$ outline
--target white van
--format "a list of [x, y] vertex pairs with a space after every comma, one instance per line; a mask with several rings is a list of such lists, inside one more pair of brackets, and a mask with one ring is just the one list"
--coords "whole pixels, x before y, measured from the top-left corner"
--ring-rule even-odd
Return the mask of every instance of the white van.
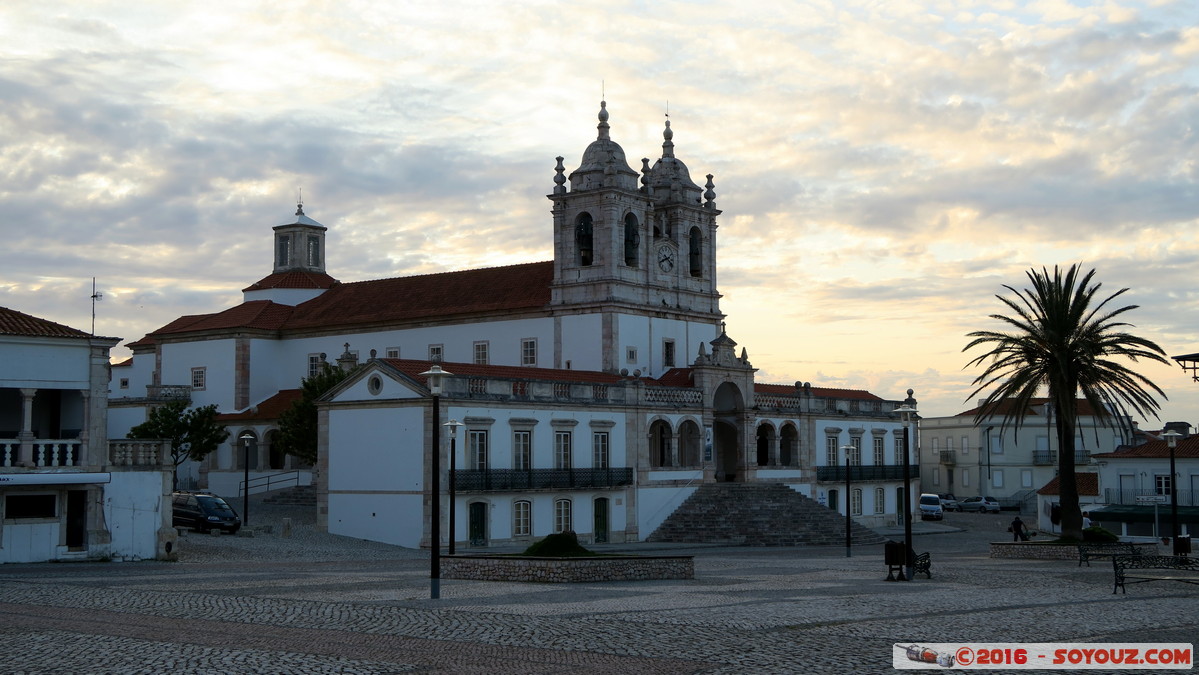
[[943, 520], [944, 514], [939, 495], [931, 493], [924, 493], [920, 495], [919, 502], [920, 515], [922, 520]]

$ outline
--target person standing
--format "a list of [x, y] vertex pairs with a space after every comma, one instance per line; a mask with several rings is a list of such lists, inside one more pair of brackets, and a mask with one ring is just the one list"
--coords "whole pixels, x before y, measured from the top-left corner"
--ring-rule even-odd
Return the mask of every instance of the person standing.
[[1083, 520], [1082, 518], [1083, 525], [1083, 529], [1086, 530], [1092, 526], [1092, 522], [1089, 516], [1089, 512], [1083, 512]]
[[1008, 529], [1013, 533], [1013, 541], [1027, 541], [1028, 537], [1025, 531], [1025, 525], [1019, 516], [1016, 516]]

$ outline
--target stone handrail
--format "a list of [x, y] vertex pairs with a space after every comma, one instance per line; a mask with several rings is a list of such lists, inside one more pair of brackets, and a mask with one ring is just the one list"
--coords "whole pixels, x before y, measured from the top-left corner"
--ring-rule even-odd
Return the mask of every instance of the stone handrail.
[[109, 464], [113, 466], [128, 466], [161, 468], [170, 462], [170, 441], [163, 439], [110, 439], [108, 443], [109, 447]]

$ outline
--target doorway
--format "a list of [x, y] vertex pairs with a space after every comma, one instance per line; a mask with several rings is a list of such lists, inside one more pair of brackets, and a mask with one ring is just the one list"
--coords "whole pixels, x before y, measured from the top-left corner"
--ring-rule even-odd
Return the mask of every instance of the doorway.
[[66, 544], [69, 550], [78, 551], [86, 548], [87, 490], [69, 490], [67, 494], [66, 525]]
[[484, 502], [473, 502], [469, 504], [468, 519], [468, 530], [469, 542], [471, 546], [486, 547], [488, 542], [487, 533], [487, 522], [488, 504]]
[[593, 530], [595, 543], [607, 543], [609, 539], [609, 500], [605, 497], [594, 499], [594, 507]]

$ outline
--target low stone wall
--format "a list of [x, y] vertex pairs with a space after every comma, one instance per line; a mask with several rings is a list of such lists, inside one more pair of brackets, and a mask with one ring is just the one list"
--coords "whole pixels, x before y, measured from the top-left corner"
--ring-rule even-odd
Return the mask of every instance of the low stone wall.
[[694, 579], [693, 556], [610, 556], [575, 558], [495, 556], [470, 555], [466, 556], [442, 556], [441, 561], [441, 577], [449, 579], [560, 583], [673, 579]]
[[1069, 545], [1023, 542], [991, 542], [990, 547], [990, 558], [1048, 559], [1077, 561], [1079, 558], [1077, 545]]

